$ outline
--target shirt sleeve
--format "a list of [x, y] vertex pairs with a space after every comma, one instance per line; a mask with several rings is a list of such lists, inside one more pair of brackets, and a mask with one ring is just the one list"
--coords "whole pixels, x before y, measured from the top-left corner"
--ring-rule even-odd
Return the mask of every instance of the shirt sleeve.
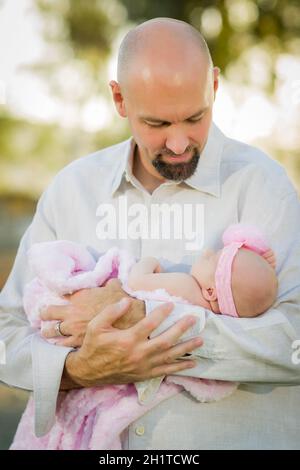
[[5, 363], [0, 364], [0, 380], [11, 386], [34, 391], [36, 413], [35, 418], [35, 433], [40, 436], [48, 432], [54, 421], [57, 397], [66, 356], [73, 349], [50, 344], [43, 339], [37, 331], [30, 326], [24, 311], [22, 303], [24, 285], [33, 277], [28, 266], [27, 259], [27, 251], [33, 243], [52, 240], [56, 240], [54, 217], [51, 207], [50, 189], [44, 193], [39, 202], [32, 222], [21, 240], [13, 268], [5, 285], [0, 295], [0, 340], [5, 350]]
[[[200, 307], [192, 306], [195, 313], [201, 316], [205, 313], [205, 327], [201, 334], [204, 341], [203, 346], [195, 350], [193, 354], [197, 357], [197, 367], [178, 373], [181, 375], [223, 380], [245, 382], [267, 382], [275, 384], [300, 384], [300, 372], [299, 361], [295, 360], [295, 347], [299, 344], [300, 334], [300, 209], [298, 197], [294, 190], [290, 190], [284, 197], [271, 197], [270, 193], [257, 204], [246, 204], [241, 210], [240, 222], [256, 223], [263, 228], [268, 235], [277, 258], [277, 271], [279, 283], [279, 292], [277, 300], [274, 306], [264, 314], [254, 318], [235, 318], [224, 315], [217, 315]], [[177, 317], [190, 313], [191, 308], [187, 305], [176, 304], [172, 316], [174, 322]], [[151, 302], [146, 303], [147, 313], [162, 302]]]

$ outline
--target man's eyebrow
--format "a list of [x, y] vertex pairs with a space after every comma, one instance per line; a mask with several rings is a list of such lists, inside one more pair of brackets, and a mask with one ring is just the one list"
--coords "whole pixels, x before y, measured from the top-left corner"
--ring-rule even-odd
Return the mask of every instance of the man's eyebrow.
[[[145, 121], [147, 121], [155, 123], [162, 123], [171, 124], [171, 122], [161, 119], [150, 116], [140, 116], [140, 120]], [[195, 118], [199, 116], [205, 112], [208, 108], [209, 107], [204, 107], [206, 108], [201, 109], [191, 116], [185, 119], [186, 120], [190, 120]]]

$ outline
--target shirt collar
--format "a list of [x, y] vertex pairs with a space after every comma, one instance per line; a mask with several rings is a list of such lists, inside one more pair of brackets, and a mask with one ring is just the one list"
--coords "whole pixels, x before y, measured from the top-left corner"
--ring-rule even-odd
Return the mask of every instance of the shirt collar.
[[212, 123], [206, 144], [201, 154], [200, 159], [195, 172], [192, 176], [184, 181], [189, 186], [200, 191], [208, 193], [217, 197], [220, 197], [221, 191], [221, 181], [220, 172], [221, 160], [224, 144], [225, 136], [216, 125]]
[[115, 176], [111, 188], [111, 196], [115, 193], [119, 187], [123, 178], [126, 177], [126, 180], [129, 181], [129, 176], [127, 170], [132, 160], [135, 146], [136, 145], [132, 137], [128, 139], [128, 140], [124, 141], [118, 149], [119, 155], [120, 160], [118, 159], [117, 167], [114, 172]]
[[[203, 150], [196, 170], [194, 174], [183, 182], [170, 182], [170, 184], [185, 184], [200, 191], [219, 197], [221, 192], [220, 166], [225, 136], [216, 125], [212, 122], [207, 141]], [[134, 152], [136, 144], [133, 138], [131, 138], [122, 143], [119, 149], [121, 152], [121, 161], [116, 169], [115, 176], [112, 186], [112, 195], [118, 189], [124, 177], [127, 182], [131, 182], [133, 185], [142, 189], [142, 186], [132, 173], [132, 164]]]

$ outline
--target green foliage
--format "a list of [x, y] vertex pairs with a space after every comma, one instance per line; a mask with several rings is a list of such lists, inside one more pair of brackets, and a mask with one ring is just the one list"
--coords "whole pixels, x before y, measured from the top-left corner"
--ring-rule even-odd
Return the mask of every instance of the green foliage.
[[[69, 53], [74, 58], [87, 61], [92, 68], [96, 75], [99, 69], [107, 59], [110, 53], [113, 40], [117, 35], [120, 24], [126, 17], [120, 13], [120, 5], [114, 0], [35, 0], [36, 7], [44, 19], [44, 34], [46, 39], [58, 45], [64, 42], [67, 44]], [[122, 13], [126, 12], [123, 8]]]
[[175, 2], [171, 0], [155, 0], [149, 1], [119, 0], [126, 8], [128, 12], [128, 18], [133, 21], [139, 23], [152, 18], [165, 16], [185, 21], [190, 23], [203, 33], [207, 40], [214, 62], [225, 72], [228, 65], [239, 58], [246, 48], [258, 44], [271, 52], [294, 51], [299, 44], [300, 26], [300, 0], [260, 0], [256, 1], [248, 0], [179, 0]]
[[37, 124], [13, 117], [8, 114], [0, 114], [0, 196], [7, 194], [21, 194], [37, 198], [53, 177], [60, 169], [75, 159], [104, 147], [113, 145], [116, 141], [129, 138], [129, 129], [117, 125], [92, 135], [79, 129], [64, 129], [57, 125]]
[[[224, 75], [246, 84], [249, 79], [247, 57], [243, 54], [256, 45], [265, 51], [269, 60], [269, 78], [264, 85], [267, 92], [272, 93], [276, 77], [274, 65], [279, 53], [285, 51], [299, 55], [300, 45], [300, 0], [135, 0], [33, 0], [43, 21], [44, 34], [49, 50], [41, 62], [30, 67], [31, 72], [43, 74], [51, 92], [64, 103], [73, 105], [79, 116], [87, 101], [100, 94], [108, 97], [108, 91], [106, 67], [113, 48], [113, 43], [122, 28], [130, 23], [138, 23], [156, 17], [171, 17], [189, 22], [202, 32], [207, 40], [215, 64], [220, 67]], [[38, 124], [19, 119], [3, 112], [0, 116], [0, 192], [24, 192], [37, 196], [56, 172], [73, 159], [116, 142], [129, 135], [129, 130], [119, 118], [100, 133], [88, 134], [79, 129], [62, 129], [57, 125]], [[293, 156], [286, 160], [294, 163], [289, 165], [296, 174], [300, 174], [299, 159]], [[232, 67], [240, 59], [238, 73], [231, 74]], [[72, 85], [68, 79], [76, 77]], [[279, 157], [284, 162], [284, 154]]]

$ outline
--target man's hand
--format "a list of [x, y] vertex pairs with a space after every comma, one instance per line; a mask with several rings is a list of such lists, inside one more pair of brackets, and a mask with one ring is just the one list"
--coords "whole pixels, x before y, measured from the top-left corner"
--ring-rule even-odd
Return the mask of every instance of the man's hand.
[[[111, 279], [104, 287], [87, 289], [83, 289], [65, 297], [70, 303], [62, 306], [50, 306], [41, 313], [41, 319], [45, 321], [61, 321], [60, 329], [65, 336], [66, 334], [66, 339], [59, 341], [60, 345], [72, 347], [80, 347], [82, 343], [87, 330], [88, 323], [109, 305], [114, 304], [127, 295], [121, 287], [120, 281], [116, 279]], [[117, 319], [114, 324], [114, 328], [125, 329], [134, 325], [145, 316], [145, 309], [144, 302], [133, 298], [130, 306], [124, 315]], [[54, 325], [42, 330], [42, 333], [45, 338], [52, 338], [57, 336]]]
[[177, 359], [187, 353], [202, 345], [202, 339], [199, 337], [177, 344], [180, 338], [195, 322], [195, 318], [191, 316], [184, 317], [162, 334], [152, 339], [148, 339], [153, 331], [167, 318], [173, 308], [173, 304], [165, 304], [154, 309], [152, 313], [127, 330], [116, 329], [113, 325], [124, 315], [128, 312], [132, 299], [126, 298], [120, 303], [108, 306], [89, 323], [81, 348], [68, 354], [65, 365], [64, 378], [83, 387], [106, 384], [113, 384], [130, 383], [164, 375], [172, 374], [187, 368], [195, 367], [195, 363], [190, 360]]

